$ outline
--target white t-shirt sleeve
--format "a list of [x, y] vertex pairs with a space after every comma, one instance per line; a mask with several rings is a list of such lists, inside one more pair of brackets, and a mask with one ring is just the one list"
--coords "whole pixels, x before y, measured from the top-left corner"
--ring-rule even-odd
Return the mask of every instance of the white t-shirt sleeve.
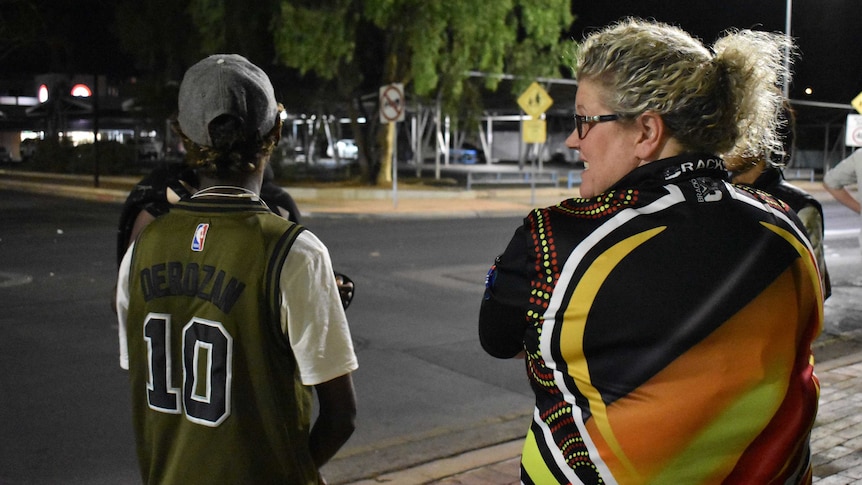
[[849, 185], [853, 185], [859, 183], [859, 175], [862, 170], [862, 150], [856, 150], [851, 155], [840, 162], [823, 176], [823, 182], [829, 187], [833, 189], [841, 189]]
[[345, 313], [340, 299], [328, 250], [322, 242], [310, 231], [303, 231], [297, 238], [287, 256], [280, 277], [282, 302], [281, 309], [282, 330], [288, 337], [296, 359], [302, 384], [311, 386], [323, 383], [356, 370], [358, 366]]
[[116, 305], [118, 322], [120, 367], [126, 370], [129, 370], [129, 362], [127, 338], [127, 322], [129, 303], [129, 277], [132, 253], [133, 253], [134, 243], [126, 251], [119, 268], [116, 295]]

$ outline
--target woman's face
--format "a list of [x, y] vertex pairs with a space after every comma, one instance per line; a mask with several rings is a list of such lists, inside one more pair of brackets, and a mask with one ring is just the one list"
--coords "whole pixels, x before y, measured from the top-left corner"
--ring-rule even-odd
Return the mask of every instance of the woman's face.
[[[624, 176], [636, 168], [641, 162], [635, 155], [635, 145], [639, 132], [634, 124], [621, 120], [616, 120], [589, 124], [583, 127], [584, 138], [580, 139], [576, 128], [565, 141], [568, 148], [578, 149], [585, 165], [580, 188], [581, 197], [588, 198], [598, 195], [606, 191]], [[600, 85], [587, 79], [580, 82], [577, 90], [575, 111], [577, 115], [592, 116], [613, 114], [604, 104], [601, 96], [602, 92]]]

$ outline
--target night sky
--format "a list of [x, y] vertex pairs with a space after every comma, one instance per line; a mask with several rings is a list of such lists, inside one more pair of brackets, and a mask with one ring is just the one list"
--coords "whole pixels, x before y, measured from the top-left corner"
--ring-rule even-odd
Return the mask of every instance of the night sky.
[[[119, 43], [114, 31], [114, 1], [98, 0], [29, 0], [27, 1], [5, 2], [0, 17], [0, 29], [7, 37], [0, 39], [0, 73], [5, 76], [42, 74], [49, 72], [70, 72], [78, 74], [97, 73], [122, 76], [133, 73], [133, 61], [119, 49]], [[24, 38], [15, 37], [25, 32]]]
[[[848, 104], [862, 89], [862, 30], [859, 0], [793, 0], [792, 33], [798, 44], [801, 56], [795, 64], [791, 98], [834, 103]], [[51, 9], [43, 10], [45, 35], [31, 52], [25, 50], [0, 58], [0, 68], [8, 74], [21, 69], [32, 72], [45, 72], [55, 66], [66, 66], [77, 71], [121, 74], [131, 71], [132, 62], [119, 48], [111, 24], [113, 3], [102, 0], [51, 0]], [[583, 31], [602, 26], [627, 15], [651, 18], [678, 25], [711, 45], [720, 33], [729, 28], [749, 28], [777, 32], [784, 32], [787, 0], [726, 0], [720, 1], [688, 0], [572, 0], [572, 11], [577, 17], [572, 30], [572, 37], [579, 40]], [[805, 87], [813, 88], [813, 95], [804, 94]], [[0, 22], [16, 20], [0, 15]], [[44, 0], [36, 0], [33, 4], [45, 3]]]
[[[793, 68], [794, 74], [790, 95], [792, 99], [847, 104], [862, 90], [862, 14], [862, 3], [857, 0], [794, 0], [792, 6], [791, 34], [798, 46], [800, 53]], [[713, 1], [691, 0], [684, 1], [670, 0], [628, 0], [598, 1], [572, 0], [572, 11], [577, 17], [573, 31], [578, 40], [582, 31], [602, 26], [628, 15], [650, 18], [677, 25], [698, 37], [710, 46], [722, 31], [732, 28], [742, 29], [747, 28], [781, 33], [785, 32], [787, 0], [733, 0]], [[813, 88], [813, 95], [804, 94], [805, 87]]]

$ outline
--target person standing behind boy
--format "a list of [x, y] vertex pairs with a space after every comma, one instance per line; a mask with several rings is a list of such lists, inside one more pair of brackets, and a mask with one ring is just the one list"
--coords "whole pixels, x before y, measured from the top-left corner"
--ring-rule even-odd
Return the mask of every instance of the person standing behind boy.
[[[860, 210], [860, 200], [862, 200], [862, 187], [857, 187], [857, 193], [855, 197], [848, 189], [847, 186], [857, 185], [862, 178], [862, 149], [858, 149], [849, 156], [840, 162], [825, 174], [823, 180], [823, 186], [837, 201], [849, 208], [858, 214], [862, 213]], [[862, 247], [862, 233], [860, 233], [860, 247]]]
[[[275, 101], [274, 90], [265, 72], [239, 55], [213, 55], [189, 68], [180, 87], [177, 129], [200, 176], [200, 189], [146, 226], [124, 256], [119, 272], [117, 293], [121, 366], [129, 370], [133, 419], [139, 463], [144, 483], [325, 483], [318, 470], [340, 449], [353, 432], [356, 407], [351, 374], [358, 365], [326, 247], [308, 230], [272, 213], [259, 198], [264, 169], [281, 133], [280, 105]], [[313, 389], [317, 396], [320, 413], [312, 425]]]
[[782, 170], [790, 159], [790, 154], [795, 136], [795, 113], [786, 101], [779, 117], [779, 130], [783, 140], [781, 151], [769, 151], [764, 148], [764, 141], [756, 138], [759, 133], [763, 137], [762, 131], [755, 130], [744, 132], [731, 153], [725, 155], [725, 166], [731, 174], [733, 183], [753, 188], [768, 193], [789, 206], [797, 215], [803, 224], [815, 255], [824, 289], [824, 298], [831, 296], [831, 281], [826, 264], [823, 244], [825, 232], [823, 210], [819, 201], [808, 192], [786, 181]]

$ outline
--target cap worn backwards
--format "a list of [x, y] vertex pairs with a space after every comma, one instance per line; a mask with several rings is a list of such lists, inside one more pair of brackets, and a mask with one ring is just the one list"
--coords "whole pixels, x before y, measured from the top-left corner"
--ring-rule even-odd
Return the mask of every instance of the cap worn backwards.
[[209, 124], [216, 118], [225, 114], [234, 116], [242, 120], [247, 135], [263, 138], [275, 125], [278, 109], [273, 87], [266, 73], [243, 57], [235, 54], [218, 54], [205, 58], [187, 70], [180, 86], [178, 102], [178, 120], [181, 130], [191, 141], [203, 146], [213, 146], [209, 131]]

